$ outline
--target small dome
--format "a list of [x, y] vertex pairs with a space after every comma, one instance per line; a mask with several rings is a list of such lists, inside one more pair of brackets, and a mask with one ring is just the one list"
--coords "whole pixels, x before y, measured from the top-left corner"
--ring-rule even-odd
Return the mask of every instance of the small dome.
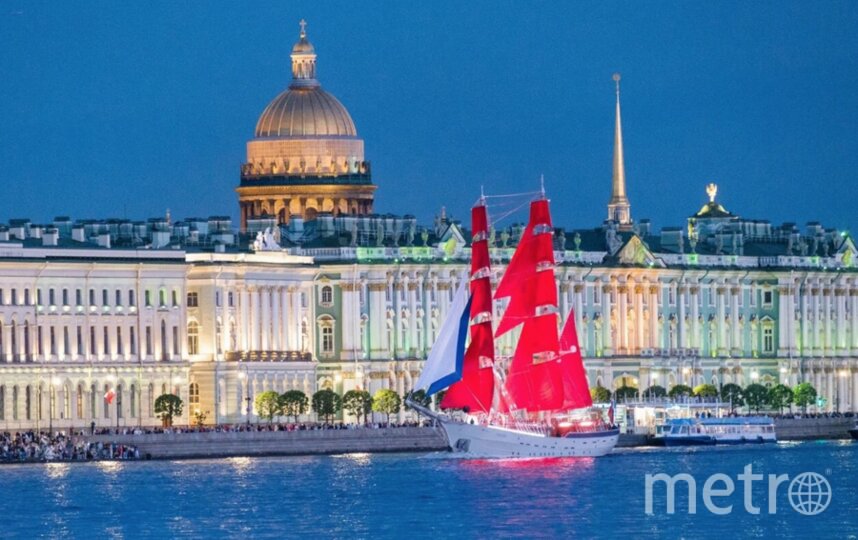
[[317, 87], [293, 87], [277, 96], [265, 109], [256, 124], [255, 137], [259, 138], [282, 137], [293, 137], [297, 138], [323, 136], [346, 137], [357, 137], [357, 132], [354, 123], [347, 110], [334, 96]]

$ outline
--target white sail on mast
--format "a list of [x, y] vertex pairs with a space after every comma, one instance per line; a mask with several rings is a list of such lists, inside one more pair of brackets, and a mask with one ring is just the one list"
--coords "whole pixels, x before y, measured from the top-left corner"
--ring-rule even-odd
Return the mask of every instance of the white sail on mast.
[[414, 387], [417, 390], [424, 389], [429, 396], [447, 387], [461, 378], [464, 355], [464, 347], [468, 329], [470, 305], [470, 300], [468, 292], [468, 279], [463, 279], [460, 284], [449, 307], [445, 320], [441, 327], [418, 380]]

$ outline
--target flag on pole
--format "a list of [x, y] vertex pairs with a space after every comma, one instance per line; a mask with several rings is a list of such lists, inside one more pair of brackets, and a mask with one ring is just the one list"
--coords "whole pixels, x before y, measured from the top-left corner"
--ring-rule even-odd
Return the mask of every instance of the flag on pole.
[[116, 395], [115, 391], [111, 388], [105, 393], [104, 397], [105, 401], [109, 404], [113, 404], [112, 403]]

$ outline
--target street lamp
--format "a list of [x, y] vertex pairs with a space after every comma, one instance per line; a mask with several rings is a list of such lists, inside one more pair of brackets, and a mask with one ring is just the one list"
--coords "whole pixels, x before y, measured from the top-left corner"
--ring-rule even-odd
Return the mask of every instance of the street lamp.
[[248, 427], [250, 426], [251, 404], [250, 389], [249, 378], [247, 374], [247, 366], [244, 367], [245, 371], [243, 372], [239, 372], [238, 377], [246, 381], [245, 385], [246, 395], [245, 399], [246, 403], [246, 423]]

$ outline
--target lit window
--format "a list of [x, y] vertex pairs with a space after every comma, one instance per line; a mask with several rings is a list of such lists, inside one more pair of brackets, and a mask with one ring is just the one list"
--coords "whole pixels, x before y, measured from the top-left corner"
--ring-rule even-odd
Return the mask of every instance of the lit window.
[[331, 305], [333, 302], [333, 290], [331, 286], [325, 286], [321, 288], [321, 303], [324, 305]]

